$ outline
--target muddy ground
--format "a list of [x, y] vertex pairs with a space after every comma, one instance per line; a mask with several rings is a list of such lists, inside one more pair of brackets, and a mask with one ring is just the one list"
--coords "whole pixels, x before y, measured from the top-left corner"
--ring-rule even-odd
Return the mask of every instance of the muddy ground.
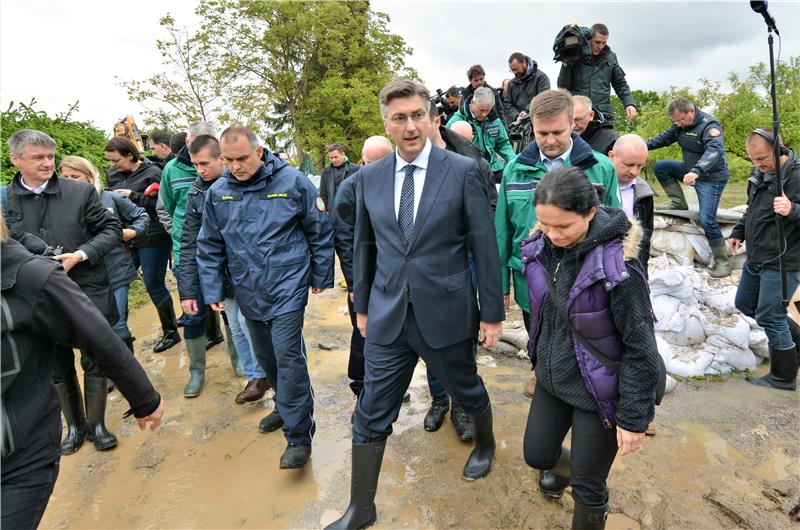
[[[210, 351], [205, 391], [197, 399], [184, 399], [181, 392], [187, 378], [187, 357], [181, 345], [159, 355], [151, 352], [159, 331], [154, 309], [149, 304], [133, 312], [129, 321], [137, 339], [135, 352], [166, 401], [166, 422], [155, 432], [140, 432], [133, 419], [120, 419], [128, 407], [117, 391], [110, 395], [107, 425], [120, 439], [115, 450], [101, 454], [88, 443], [76, 454], [62, 457], [61, 473], [41, 528], [320, 528], [338, 517], [348, 504], [350, 468], [350, 414], [354, 404], [346, 375], [349, 324], [344, 291], [338, 287], [313, 297], [307, 312], [305, 333], [316, 400], [317, 429], [311, 462], [302, 470], [279, 471], [277, 462], [286, 444], [280, 432], [260, 435], [257, 422], [272, 409], [272, 400], [236, 406], [233, 398], [246, 382], [233, 376], [223, 344]], [[756, 388], [737, 376], [721, 381], [682, 381], [657, 410], [656, 436], [647, 439], [642, 451], [616, 461], [609, 480], [611, 494], [609, 528], [787, 528], [787, 511], [800, 500], [800, 394]], [[521, 444], [530, 401], [521, 392], [530, 370], [527, 361], [495, 355], [494, 362], [479, 367], [493, 403], [498, 451], [491, 476], [469, 484], [461, 479], [461, 470], [471, 446], [459, 441], [449, 420], [439, 432], [428, 433], [421, 427], [429, 402], [423, 363], [419, 365], [410, 389], [412, 400], [403, 407], [387, 446], [377, 497], [378, 528], [569, 528], [573, 501], [568, 495], [560, 502], [546, 502], [537, 492], [536, 473], [523, 462]], [[320, 342], [337, 346], [332, 352], [319, 348]]]

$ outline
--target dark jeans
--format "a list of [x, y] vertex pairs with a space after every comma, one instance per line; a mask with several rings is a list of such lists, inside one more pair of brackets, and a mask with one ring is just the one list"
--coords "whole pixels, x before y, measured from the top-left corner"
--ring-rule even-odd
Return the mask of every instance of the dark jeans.
[[425, 360], [427, 367], [443, 384], [448, 394], [470, 414], [475, 415], [484, 411], [489, 404], [489, 397], [478, 373], [472, 350], [473, 341], [469, 339], [440, 349], [434, 349], [425, 342], [417, 324], [413, 306], [409, 304], [403, 328], [396, 340], [391, 345], [380, 345], [367, 341], [365, 347], [365, 372], [364, 387], [357, 403], [355, 420], [353, 428], [353, 443], [360, 444], [377, 442], [385, 439], [392, 433], [392, 425], [397, 418], [402, 404], [402, 398], [410, 383], [420, 355]]
[[[73, 349], [62, 345], [55, 345], [56, 350], [53, 377], [53, 383], [60, 383], [76, 374], [75, 359]], [[85, 374], [102, 376], [102, 374], [98, 365], [93, 362], [85, 352], [81, 350], [80, 360], [82, 368]]]
[[313, 416], [314, 404], [314, 396], [307, 365], [307, 357], [303, 337], [304, 309], [277, 316], [266, 322], [247, 320], [253, 347], [260, 365], [265, 370], [268, 382], [275, 391], [275, 401], [278, 412], [284, 421], [283, 429], [287, 442], [310, 446], [316, 428]]
[[350, 353], [348, 363], [348, 376], [351, 380], [350, 387], [356, 397], [359, 396], [363, 388], [364, 372], [364, 348], [365, 340], [360, 333], [357, 327], [357, 318], [354, 305], [350, 298], [350, 293], [348, 293], [347, 298], [348, 309], [351, 323], [353, 329], [350, 342]]
[[[787, 320], [787, 310], [781, 302], [781, 278], [779, 270], [765, 267], [760, 267], [750, 262], [746, 262], [742, 270], [742, 274], [735, 298], [735, 306], [745, 315], [754, 319], [764, 330], [768, 339], [769, 346], [778, 349], [790, 349], [794, 345]], [[787, 271], [787, 291], [790, 297], [796, 290], [800, 281], [800, 271]]]
[[198, 312], [196, 315], [192, 316], [185, 314], [183, 319], [184, 325], [184, 329], [183, 331], [185, 339], [194, 339], [204, 336], [205, 332], [205, 325], [208, 314], [211, 309], [204, 304], [204, 299], [201, 291], [199, 291], [197, 300]]
[[[727, 182], [726, 180], [708, 180], [696, 179], [694, 186], [698, 198], [700, 222], [708, 241], [715, 241], [722, 240], [723, 236], [716, 218], [720, 199]], [[660, 160], [655, 163], [653, 170], [660, 183], [682, 182], [684, 176], [688, 171], [684, 163], [671, 160]]]
[[3, 463], [4, 470], [0, 490], [0, 526], [4, 529], [33, 529], [37, 528], [45, 511], [59, 473], [60, 464], [58, 456], [53, 461], [52, 457], [33, 462], [30, 466], [21, 467], [10, 473], [6, 472], [6, 462]]
[[165, 277], [172, 246], [168, 245], [156, 247], [136, 247], [132, 248], [131, 256], [133, 260], [135, 269], [141, 266], [144, 284], [152, 302], [156, 307], [160, 307], [167, 300], [171, 298], [165, 282]]
[[528, 417], [524, 438], [524, 457], [527, 464], [532, 467], [541, 470], [553, 469], [561, 453], [562, 443], [568, 431], [572, 428], [571, 447], [571, 474], [570, 481], [573, 499], [587, 506], [603, 506], [609, 501], [606, 481], [617, 452], [616, 429], [604, 429], [597, 413], [575, 408], [547, 392], [542, 385], [536, 385]]

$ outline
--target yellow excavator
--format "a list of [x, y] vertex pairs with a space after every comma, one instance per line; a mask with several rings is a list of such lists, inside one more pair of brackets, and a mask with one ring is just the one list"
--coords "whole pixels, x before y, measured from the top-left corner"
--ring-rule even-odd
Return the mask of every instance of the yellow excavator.
[[114, 125], [113, 136], [126, 138], [136, 145], [140, 153], [144, 151], [146, 146], [147, 135], [141, 135], [133, 117], [134, 116], [128, 115], [126, 117], [120, 120]]

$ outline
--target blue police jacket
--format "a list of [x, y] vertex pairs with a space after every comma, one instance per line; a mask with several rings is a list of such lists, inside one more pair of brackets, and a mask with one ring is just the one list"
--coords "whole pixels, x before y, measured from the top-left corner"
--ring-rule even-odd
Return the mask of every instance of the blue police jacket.
[[207, 192], [202, 224], [197, 241], [197, 263], [202, 291], [207, 304], [224, 301], [224, 270], [229, 272], [236, 298], [245, 317], [251, 320], [267, 321], [277, 316], [305, 308], [309, 288], [333, 288], [334, 268], [333, 231], [316, 189], [307, 177], [267, 151], [264, 163], [255, 175], [246, 181], [239, 181], [227, 170]]

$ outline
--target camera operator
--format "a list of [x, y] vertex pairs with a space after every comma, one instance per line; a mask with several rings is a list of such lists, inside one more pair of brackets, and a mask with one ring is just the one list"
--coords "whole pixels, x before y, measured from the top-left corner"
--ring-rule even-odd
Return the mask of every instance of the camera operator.
[[478, 64], [470, 67], [467, 72], [469, 83], [462, 91], [460, 104], [457, 110], [465, 115], [468, 111], [468, 106], [475, 92], [478, 88], [485, 87], [489, 88], [494, 95], [495, 101], [494, 105], [488, 117], [491, 120], [500, 119], [505, 127], [507, 122], [502, 114], [503, 110], [502, 101], [497, 90], [490, 86], [485, 80], [485, 71], [482, 66]]
[[541, 92], [550, 89], [550, 82], [548, 76], [538, 68], [537, 62], [519, 52], [514, 52], [509, 58], [508, 63], [510, 71], [514, 74], [514, 78], [510, 80], [504, 90], [503, 96], [505, 112], [509, 127], [514, 123], [519, 123], [527, 119], [529, 106], [533, 98]]
[[574, 106], [573, 131], [579, 135], [596, 151], [608, 156], [619, 136], [613, 128], [613, 124], [606, 120], [602, 113], [594, 110], [591, 99], [585, 96], [576, 95], [572, 97]]
[[[626, 115], [629, 120], [633, 119], [636, 115], [635, 103], [625, 77], [625, 73], [620, 66], [616, 56], [607, 45], [609, 34], [608, 26], [601, 23], [596, 23], [591, 28], [591, 36], [589, 40], [591, 55], [584, 54], [573, 65], [563, 61], [557, 83], [558, 87], [569, 90], [573, 95], [582, 95], [590, 98], [593, 102], [595, 108], [603, 114], [607, 121], [613, 123], [612, 109], [610, 98], [610, 90], [612, 86], [625, 107]], [[586, 36], [585, 28], [580, 28], [583, 35]]]

